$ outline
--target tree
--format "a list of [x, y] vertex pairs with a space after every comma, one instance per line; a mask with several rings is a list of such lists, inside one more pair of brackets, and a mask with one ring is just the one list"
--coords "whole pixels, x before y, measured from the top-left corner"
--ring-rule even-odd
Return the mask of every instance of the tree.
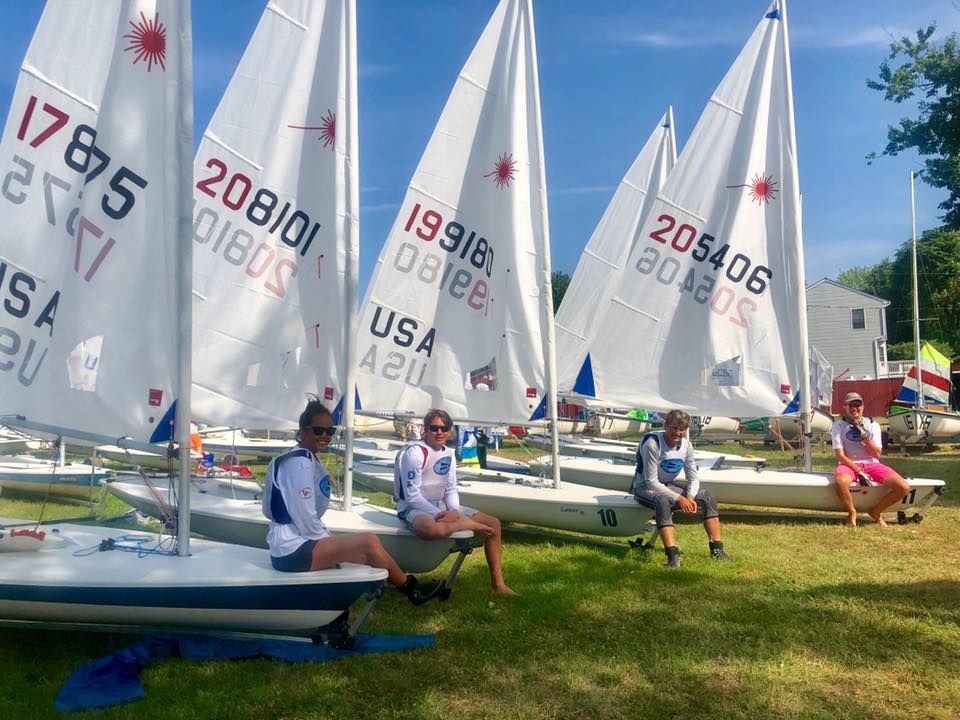
[[551, 276], [554, 314], [557, 312], [568, 288], [571, 278], [571, 276], [561, 271], [553, 271]]
[[[888, 126], [888, 142], [881, 155], [894, 156], [905, 150], [913, 148], [926, 159], [921, 178], [934, 187], [947, 189], [949, 197], [938, 206], [946, 213], [941, 217], [950, 229], [960, 229], [960, 59], [956, 33], [949, 35], [939, 47], [929, 41], [937, 26], [933, 24], [925, 29], [917, 29], [915, 40], [905, 36], [900, 41], [891, 43], [889, 56], [880, 64], [879, 79], [867, 79], [868, 87], [884, 93], [884, 99], [899, 103], [917, 97], [918, 118], [902, 118], [897, 126]], [[870, 163], [877, 158], [876, 152], [866, 156]], [[902, 58], [902, 64], [894, 68], [892, 64]]]
[[889, 293], [891, 282], [891, 262], [885, 259], [873, 266], [859, 266], [839, 272], [836, 281], [886, 300]]
[[[924, 232], [918, 240], [919, 299], [921, 322], [921, 337], [934, 343], [944, 354], [951, 355], [960, 350], [960, 232], [940, 228]], [[911, 244], [908, 240], [899, 248], [892, 259], [885, 259], [871, 267], [856, 267], [838, 273], [837, 280], [856, 289], [866, 292], [891, 302], [886, 314], [887, 322], [888, 354], [894, 345], [904, 344], [912, 349], [913, 337], [912, 269]]]

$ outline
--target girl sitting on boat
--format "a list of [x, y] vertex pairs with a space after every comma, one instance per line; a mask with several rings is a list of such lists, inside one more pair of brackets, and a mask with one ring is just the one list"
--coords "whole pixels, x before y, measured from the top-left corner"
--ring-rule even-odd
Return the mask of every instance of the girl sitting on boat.
[[299, 418], [298, 445], [294, 448], [273, 459], [267, 467], [262, 505], [264, 515], [271, 520], [267, 535], [272, 563], [275, 569], [286, 572], [303, 572], [331, 568], [342, 562], [364, 564], [388, 570], [388, 580], [416, 606], [431, 599], [440, 582], [421, 583], [412, 574], [406, 576], [373, 533], [332, 537], [326, 529], [322, 517], [329, 504], [331, 491], [331, 477], [316, 454], [327, 447], [336, 431], [330, 411], [319, 400], [311, 400]]

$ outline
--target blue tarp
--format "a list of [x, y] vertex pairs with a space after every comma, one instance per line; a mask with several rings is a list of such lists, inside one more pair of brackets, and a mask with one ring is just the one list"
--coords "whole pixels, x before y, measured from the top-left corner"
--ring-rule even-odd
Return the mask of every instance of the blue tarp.
[[98, 659], [76, 670], [64, 683], [54, 702], [57, 711], [75, 711], [108, 706], [137, 699], [144, 695], [144, 689], [140, 680], [140, 672], [152, 659], [161, 659], [171, 655], [194, 660], [235, 659], [264, 656], [295, 662], [333, 660], [362, 654], [386, 652], [432, 646], [435, 635], [358, 635], [353, 649], [345, 650], [291, 640], [265, 639], [238, 640], [199, 636], [158, 634], [144, 636], [132, 645]]

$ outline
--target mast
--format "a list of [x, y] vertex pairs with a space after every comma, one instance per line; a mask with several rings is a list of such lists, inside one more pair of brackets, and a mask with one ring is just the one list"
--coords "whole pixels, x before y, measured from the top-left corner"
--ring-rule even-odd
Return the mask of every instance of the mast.
[[345, 239], [345, 299], [343, 357], [345, 372], [341, 419], [345, 427], [343, 466], [343, 510], [352, 511], [354, 415], [356, 336], [358, 264], [359, 185], [357, 75], [356, 31], [356, 9], [355, 0], [346, 0], [345, 5], [348, 98], [346, 105], [348, 117], [348, 132], [346, 140], [346, 163], [347, 182], [345, 187], [347, 216], [344, 223]]
[[[804, 471], [812, 472], [811, 426], [812, 412], [810, 392], [809, 357], [809, 346], [805, 289], [805, 271], [802, 251], [799, 255], [799, 265], [796, 270], [797, 284], [797, 311], [800, 340], [799, 415], [803, 451]], [[796, 139], [789, 38], [787, 19], [786, 0], [780, 0], [779, 4], [784, 37], [784, 56], [787, 88], [786, 96], [788, 107], [789, 134], [792, 147], [796, 148]], [[802, 237], [802, 205], [799, 199], [799, 188], [795, 188], [798, 195], [797, 207], [799, 216], [797, 220]]]
[[[180, 74], [175, 82], [180, 97], [177, 107], [184, 116], [179, 125], [181, 136], [177, 145], [179, 155], [175, 167], [182, 176], [178, 188], [181, 195], [178, 205], [177, 236], [174, 242], [178, 246], [175, 293], [177, 308], [177, 397], [175, 429], [179, 445], [178, 458], [179, 473], [178, 496], [177, 548], [180, 556], [189, 556], [191, 471], [190, 438], [192, 374], [192, 327], [193, 305], [192, 291], [193, 275], [193, 179], [192, 66], [192, 45], [180, 42], [181, 61], [175, 64]], [[190, 0], [186, 0], [177, 7], [181, 14], [179, 27], [190, 29]]]
[[543, 301], [545, 328], [544, 347], [546, 359], [547, 399], [547, 415], [551, 430], [551, 450], [554, 488], [560, 488], [559, 442], [557, 428], [557, 368], [554, 315], [552, 297], [552, 268], [550, 250], [547, 197], [545, 184], [546, 180], [542, 129], [536, 42], [533, 18], [532, 0], [525, 0], [527, 21], [529, 22], [530, 51], [532, 68], [533, 97], [538, 160], [540, 170], [538, 191], [540, 206], [540, 213], [543, 232]]
[[912, 292], [914, 323], [915, 364], [917, 380], [917, 397], [915, 406], [921, 410], [925, 407], [920, 350], [920, 322], [918, 292], [917, 243], [916, 236], [914, 177], [914, 172], [910, 170], [910, 196], [912, 243]]

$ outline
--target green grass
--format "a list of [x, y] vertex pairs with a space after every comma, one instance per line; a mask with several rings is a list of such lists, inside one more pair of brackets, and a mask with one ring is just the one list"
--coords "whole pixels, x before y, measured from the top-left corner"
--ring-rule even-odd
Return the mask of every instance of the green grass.
[[[536, 537], [507, 535], [505, 551], [506, 580], [523, 595], [512, 599], [491, 598], [481, 553], [465, 562], [450, 601], [413, 608], [392, 590], [385, 595], [364, 629], [389, 633], [437, 633], [437, 644], [429, 649], [320, 664], [290, 665], [275, 661], [206, 662], [162, 661], [143, 672], [147, 698], [127, 706], [76, 715], [93, 718], [592, 718], [922, 718], [957, 718], [960, 710], [960, 502], [951, 494], [960, 470], [960, 452], [945, 449], [930, 455], [886, 458], [901, 473], [943, 478], [949, 490], [921, 525], [845, 528], [840, 523], [806, 519], [726, 520], [723, 535], [734, 562], [720, 565], [707, 559], [705, 535], [696, 524], [677, 527], [685, 564], [678, 572], [665, 571], [660, 550], [649, 554]], [[72, 668], [130, 641], [128, 636], [0, 630], [0, 717], [53, 718], [52, 699]], [[791, 454], [755, 446], [724, 444], [710, 449], [763, 454], [775, 468], [795, 464]], [[15, 504], [0, 496], [0, 515], [24, 515], [39, 511], [39, 503]], [[45, 512], [75, 516], [79, 508], [48, 504]], [[817, 448], [817, 467], [829, 468], [830, 449]]]

